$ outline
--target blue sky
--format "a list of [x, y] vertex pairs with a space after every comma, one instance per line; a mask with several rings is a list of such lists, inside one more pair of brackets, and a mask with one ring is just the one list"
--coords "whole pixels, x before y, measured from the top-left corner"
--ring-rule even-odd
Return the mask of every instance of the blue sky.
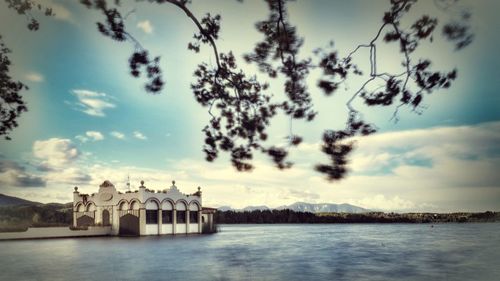
[[[325, 98], [315, 86], [319, 74], [313, 72], [308, 81], [316, 108], [320, 113], [314, 124], [294, 122], [294, 130], [305, 137], [305, 143], [290, 153], [296, 167], [284, 172], [274, 169], [267, 159], [259, 156], [254, 159], [257, 167], [252, 173], [241, 174], [234, 171], [225, 155], [212, 164], [205, 162], [201, 151], [203, 140], [202, 129], [209, 118], [207, 112], [196, 103], [189, 87], [196, 64], [205, 61], [213, 62], [211, 51], [205, 47], [198, 55], [186, 49], [196, 27], [174, 6], [128, 2], [123, 11], [136, 10], [126, 19], [127, 28], [151, 53], [160, 55], [166, 82], [165, 90], [159, 95], [145, 94], [142, 79], [133, 79], [128, 73], [128, 59], [132, 50], [132, 45], [115, 42], [100, 35], [94, 26], [101, 16], [72, 1], [46, 1], [57, 14], [52, 18], [39, 17], [42, 26], [36, 33], [26, 30], [26, 20], [7, 9], [5, 3], [0, 3], [0, 33], [12, 51], [13, 76], [29, 84], [30, 90], [23, 93], [30, 110], [20, 118], [20, 126], [11, 133], [12, 141], [0, 140], [0, 192], [42, 202], [66, 202], [71, 200], [72, 187], [77, 185], [86, 193], [96, 192], [99, 183], [109, 178], [122, 191], [129, 174], [134, 187], [142, 180], [152, 189], [164, 189], [175, 179], [183, 192], [194, 192], [197, 186], [203, 186], [205, 205], [243, 207], [247, 205], [268, 205], [274, 207], [299, 201], [315, 202], [350, 203], [369, 208], [400, 211], [421, 210], [451, 211], [460, 210], [500, 210], [500, 179], [495, 169], [500, 163], [500, 97], [498, 93], [500, 64], [497, 47], [500, 43], [499, 21], [495, 13], [500, 7], [498, 1], [464, 1], [463, 5], [471, 8], [473, 29], [476, 36], [474, 43], [463, 51], [454, 52], [449, 44], [439, 42], [422, 48], [422, 55], [430, 57], [440, 69], [458, 68], [458, 79], [449, 90], [437, 91], [425, 98], [427, 108], [421, 116], [404, 110], [398, 123], [389, 121], [393, 108], [365, 108], [360, 101], [355, 104], [380, 130], [378, 134], [359, 140], [351, 165], [352, 172], [346, 180], [330, 184], [311, 168], [324, 159], [317, 147], [322, 131], [328, 128], [341, 128], [346, 116], [345, 101], [358, 85], [356, 80], [332, 98]], [[326, 46], [331, 39], [339, 50], [346, 51], [369, 39], [377, 29], [387, 1], [297, 1], [290, 4], [290, 17], [305, 40], [301, 55], [310, 55], [314, 48]], [[242, 55], [249, 52], [260, 38], [254, 27], [255, 21], [266, 18], [265, 1], [193, 1], [192, 10], [198, 17], [207, 12], [222, 14], [222, 26], [219, 48], [224, 51], [233, 50], [245, 71], [256, 73], [256, 69], [242, 60]], [[286, 119], [279, 116], [272, 124], [270, 142], [280, 143], [289, 131]], [[399, 64], [390, 46], [379, 52], [379, 65], [389, 68]], [[272, 81], [270, 90], [276, 96], [283, 95], [279, 81]], [[433, 9], [433, 1], [423, 1], [416, 9]]]

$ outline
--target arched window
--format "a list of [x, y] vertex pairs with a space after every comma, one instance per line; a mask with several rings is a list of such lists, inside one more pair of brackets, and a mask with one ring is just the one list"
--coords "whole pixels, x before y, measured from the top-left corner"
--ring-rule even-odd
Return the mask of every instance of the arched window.
[[177, 224], [187, 223], [186, 222], [186, 205], [184, 202], [180, 201], [181, 202], [177, 202], [176, 207], [176, 212], [177, 214], [176, 219]]
[[92, 202], [90, 202], [87, 206], [87, 212], [92, 212], [96, 210], [96, 207], [94, 203]]
[[128, 210], [129, 206], [127, 202], [125, 202], [125, 201], [121, 203], [119, 207], [119, 208], [121, 211]]
[[172, 203], [168, 201], [164, 201], [163, 203], [162, 201], [162, 224], [171, 224], [173, 221], [173, 207]]
[[105, 209], [104, 211], [103, 209], [102, 216], [102, 223], [105, 227], [106, 226], [110, 225], [110, 215], [109, 211]]
[[83, 204], [79, 204], [77, 208], [77, 212], [84, 212], [85, 210], [85, 208]]
[[148, 200], [146, 204], [146, 224], [158, 224], [158, 205], [155, 201], [151, 200]]
[[199, 205], [197, 203], [193, 202], [191, 202], [189, 206], [190, 214], [189, 212], [190, 219], [190, 223], [198, 223], [198, 219]]
[[139, 202], [135, 201], [133, 201], [130, 205], [130, 209], [133, 210], [139, 210], [140, 206]]

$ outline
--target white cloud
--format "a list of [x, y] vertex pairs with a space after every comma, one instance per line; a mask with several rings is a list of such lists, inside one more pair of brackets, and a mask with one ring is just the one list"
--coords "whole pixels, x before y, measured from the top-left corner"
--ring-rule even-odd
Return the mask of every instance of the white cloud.
[[[306, 153], [300, 153], [301, 161], [290, 170], [280, 171], [273, 167], [270, 161], [257, 158], [254, 162], [256, 168], [251, 173], [238, 173], [224, 158], [211, 164], [200, 159], [184, 159], [167, 162], [168, 168], [145, 169], [115, 162], [99, 165], [83, 162], [83, 157], [73, 160], [78, 153], [71, 152], [71, 145], [64, 141], [61, 149], [44, 149], [44, 151], [63, 151], [59, 157], [56, 153], [34, 153], [52, 169], [45, 169], [47, 184], [54, 195], [69, 192], [68, 187], [77, 184], [86, 193], [96, 192], [98, 185], [107, 179], [113, 181], [119, 190], [125, 190], [127, 175], [131, 177], [132, 188], [137, 188], [141, 180], [146, 181], [146, 187], [156, 190], [168, 188], [174, 179], [182, 192], [189, 193], [195, 192], [197, 186], [202, 186], [204, 206], [229, 205], [238, 209], [250, 205], [264, 205], [275, 207], [301, 201], [317, 203], [349, 203], [367, 208], [388, 211], [474, 211], [497, 210], [500, 199], [500, 174], [496, 171], [500, 163], [500, 122], [471, 126], [449, 127], [382, 133], [359, 140], [351, 161], [354, 171], [343, 181], [332, 183], [325, 181], [321, 175], [313, 171], [311, 165], [321, 160], [321, 154], [315, 152], [317, 145], [305, 145]], [[390, 167], [390, 173], [371, 173], [376, 165]], [[430, 160], [431, 165], [421, 165], [411, 161], [415, 158], [425, 158]], [[125, 137], [122, 133], [116, 132], [119, 137]], [[62, 142], [51, 139], [50, 143]]]
[[99, 141], [104, 139], [104, 138], [103, 134], [97, 131], [87, 131], [85, 135], [94, 141]]
[[136, 26], [144, 32], [148, 34], [154, 33], [153, 32], [153, 27], [150, 21], [148, 20], [143, 20], [145, 21], [140, 21]]
[[79, 140], [81, 143], [86, 143], [89, 139], [86, 137], [81, 135], [77, 135], [76, 137], [75, 135], [75, 139]]
[[48, 182], [55, 183], [60, 183], [72, 185], [84, 183], [91, 181], [92, 177], [82, 169], [74, 167], [70, 167], [57, 171], [58, 172], [49, 173], [46, 178]]
[[44, 77], [41, 74], [33, 72], [29, 72], [31, 73], [26, 74], [26, 79], [32, 82], [42, 82], [44, 81]]
[[377, 194], [377, 195], [356, 200], [348, 200], [348, 203], [368, 209], [372, 210], [393, 211], [395, 210], [400, 211], [404, 211], [408, 210], [415, 209], [416, 205], [412, 202], [408, 200], [403, 199], [396, 195], [391, 198], [387, 198], [381, 194]]
[[63, 167], [71, 163], [77, 159], [80, 154], [79, 150], [75, 147], [71, 140], [67, 139], [51, 138], [52, 139], [35, 141], [33, 145], [33, 155], [37, 158], [42, 161], [42, 164], [49, 168], [56, 168]]
[[147, 138], [144, 134], [138, 131], [134, 131], [133, 134], [135, 138], [142, 140], [146, 140]]
[[125, 135], [122, 133], [117, 131], [113, 131], [109, 134], [112, 136], [118, 139], [122, 139], [121, 140], [125, 139]]
[[66, 7], [59, 3], [57, 3], [52, 0], [35, 0], [33, 4], [41, 4], [43, 8], [44, 7], [50, 8], [52, 9], [53, 17], [58, 20], [70, 22], [74, 22], [74, 19], [72, 14]]
[[55, 3], [51, 5], [51, 7], [55, 15], [54, 16], [55, 18], [60, 20], [72, 22], [74, 21], [72, 15], [72, 13], [66, 8], [62, 5], [58, 4], [55, 4]]
[[75, 110], [83, 112], [89, 115], [98, 117], [102, 117], [106, 116], [104, 110], [117, 107], [114, 103], [110, 102], [111, 97], [104, 93], [101, 93], [88, 90], [79, 89], [75, 89], [71, 92], [78, 100], [78, 102], [73, 104]]

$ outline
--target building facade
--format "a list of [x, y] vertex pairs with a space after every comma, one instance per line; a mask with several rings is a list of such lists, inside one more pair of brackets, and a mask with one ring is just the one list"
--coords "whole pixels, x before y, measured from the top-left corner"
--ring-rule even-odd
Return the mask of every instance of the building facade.
[[106, 180], [99, 187], [98, 192], [90, 195], [80, 193], [76, 186], [73, 195], [73, 227], [80, 227], [94, 225], [111, 226], [111, 235], [157, 235], [202, 233], [204, 229], [213, 229], [213, 210], [209, 208], [204, 212], [202, 208], [202, 193], [199, 186], [198, 191], [192, 194], [184, 194], [180, 192], [173, 181], [170, 188], [161, 191], [147, 190], [142, 180], [139, 189], [135, 191], [119, 192], [112, 183]]

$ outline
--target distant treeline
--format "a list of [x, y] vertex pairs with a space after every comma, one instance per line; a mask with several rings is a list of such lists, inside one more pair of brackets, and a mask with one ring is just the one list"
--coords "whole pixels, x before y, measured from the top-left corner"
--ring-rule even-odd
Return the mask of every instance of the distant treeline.
[[217, 211], [215, 215], [215, 221], [219, 224], [267, 224], [290, 223], [433, 223], [456, 222], [491, 222], [500, 221], [500, 212], [471, 213], [447, 213], [443, 214], [431, 213], [389, 213], [375, 212], [355, 214], [349, 213], [320, 213], [316, 214], [307, 212], [298, 212], [290, 210], [255, 210], [242, 212], [234, 211]]
[[[290, 210], [266, 210], [264, 211], [256, 210], [251, 212], [223, 211], [217, 211], [215, 214], [215, 220], [217, 224], [266, 224], [289, 223], [432, 223], [455, 222], [493, 222], [500, 221], [500, 212], [471, 213], [450, 213], [446, 214], [426, 213], [388, 213], [376, 212], [355, 214], [351, 213], [320, 213], [316, 214], [307, 212], [298, 212]], [[47, 204], [12, 206], [6, 206], [0, 207], [0, 231], [15, 231], [24, 230], [31, 226], [37, 227], [48, 226], [62, 226], [71, 225], [72, 221], [72, 203], [66, 204]]]
[[0, 231], [12, 231], [22, 229], [26, 229], [31, 226], [39, 227], [46, 226], [60, 226], [71, 225], [72, 219], [72, 208], [66, 205], [60, 204], [39, 204], [41, 205], [13, 206], [4, 206], [0, 207]]

